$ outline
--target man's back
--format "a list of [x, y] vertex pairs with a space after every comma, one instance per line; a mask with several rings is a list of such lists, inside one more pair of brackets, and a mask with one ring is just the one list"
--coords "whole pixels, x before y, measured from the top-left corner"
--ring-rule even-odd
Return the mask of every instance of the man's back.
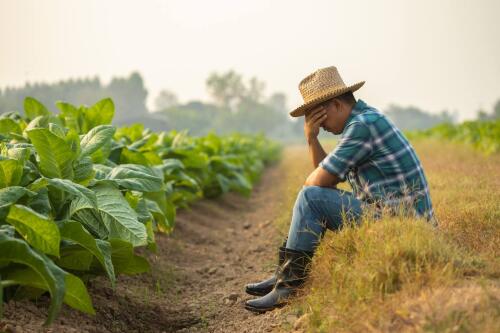
[[347, 179], [353, 188], [354, 194], [360, 199], [367, 202], [379, 202], [393, 208], [403, 207], [407, 208], [414, 207], [417, 216], [424, 217], [435, 222], [427, 181], [421, 164], [412, 146], [397, 127], [383, 114], [360, 99], [359, 98], [346, 122], [340, 141], [335, 148], [320, 164], [325, 169], [336, 174], [343, 180]]

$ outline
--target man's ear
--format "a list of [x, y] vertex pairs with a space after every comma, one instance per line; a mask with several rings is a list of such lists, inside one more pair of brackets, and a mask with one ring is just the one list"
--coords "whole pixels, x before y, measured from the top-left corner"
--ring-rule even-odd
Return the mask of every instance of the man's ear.
[[335, 107], [338, 112], [341, 112], [341, 106], [342, 106], [340, 101], [337, 99], [335, 98], [331, 101], [334, 103]]

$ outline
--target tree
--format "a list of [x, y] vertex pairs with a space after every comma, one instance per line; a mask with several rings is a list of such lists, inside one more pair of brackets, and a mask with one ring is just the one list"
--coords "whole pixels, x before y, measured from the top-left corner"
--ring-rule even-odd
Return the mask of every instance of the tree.
[[162, 110], [176, 106], [179, 104], [177, 96], [173, 92], [166, 90], [162, 90], [158, 95], [155, 100], [155, 111]]
[[286, 95], [282, 93], [274, 93], [267, 99], [266, 103], [269, 107], [278, 112], [288, 114], [288, 110], [286, 104]]
[[220, 75], [216, 73], [212, 73], [206, 80], [206, 86], [209, 93], [212, 97], [217, 105], [223, 108], [234, 111], [236, 106], [244, 95], [245, 91], [245, 87], [242, 81], [241, 75], [230, 69], [229, 71]]
[[493, 110], [493, 119], [500, 119], [500, 98], [495, 104]]

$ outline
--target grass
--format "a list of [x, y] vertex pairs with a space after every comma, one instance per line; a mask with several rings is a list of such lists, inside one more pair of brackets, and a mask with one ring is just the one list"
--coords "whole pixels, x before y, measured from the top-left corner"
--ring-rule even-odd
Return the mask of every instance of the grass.
[[[387, 217], [376, 223], [366, 217], [360, 227], [347, 226], [338, 232], [327, 232], [314, 258], [311, 276], [301, 295], [293, 304], [289, 311], [304, 314], [302, 330], [311, 332], [500, 332], [500, 165], [500, 153], [487, 157], [465, 145], [427, 139], [415, 141], [414, 146], [421, 160], [430, 185], [431, 197], [440, 226], [436, 230], [424, 222], [400, 217]], [[284, 160], [288, 208], [277, 221], [283, 235], [287, 232], [295, 196], [313, 167], [306, 146], [289, 148]], [[327, 152], [334, 148], [330, 142], [324, 147]]]

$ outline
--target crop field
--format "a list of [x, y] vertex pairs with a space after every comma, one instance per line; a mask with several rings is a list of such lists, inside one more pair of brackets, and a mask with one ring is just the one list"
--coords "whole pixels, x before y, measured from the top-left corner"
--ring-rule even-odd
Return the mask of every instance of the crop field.
[[0, 123], [0, 298], [35, 298], [48, 291], [50, 295], [50, 305], [45, 324], [51, 324], [58, 314], [63, 303], [88, 314], [96, 314], [84, 282], [94, 275], [104, 274], [114, 288], [118, 274], [135, 274], [150, 271], [150, 265], [144, 257], [134, 253], [134, 249], [143, 247], [156, 252], [155, 232], [170, 233], [174, 227], [176, 208], [182, 208], [200, 198], [213, 198], [229, 191], [237, 191], [248, 198], [254, 182], [258, 180], [266, 164], [278, 158], [280, 147], [261, 136], [234, 135], [222, 137], [211, 134], [193, 139], [182, 132], [154, 133], [145, 129], [140, 125], [118, 128], [110, 125], [114, 114], [113, 100], [104, 99], [89, 107], [58, 103], [59, 114], [50, 113], [45, 106], [33, 98], [25, 98], [24, 116], [14, 112], [1, 114]]
[[[346, 226], [338, 232], [327, 232], [313, 260], [310, 279], [289, 306], [258, 316], [247, 313], [242, 304], [251, 297], [243, 292], [244, 284], [264, 278], [274, 270], [276, 249], [288, 229], [296, 195], [313, 167], [305, 144], [282, 147], [264, 137], [243, 135], [190, 137], [183, 132], [154, 133], [139, 125], [117, 128], [111, 125], [113, 102], [105, 99], [88, 108], [58, 103], [59, 113], [54, 115], [34, 99], [26, 99], [25, 114], [9, 113], [0, 117], [1, 149], [0, 268], [4, 318], [0, 320], [0, 331], [38, 332], [45, 323], [47, 332], [445, 332], [496, 332], [500, 330], [500, 156], [498, 150], [498, 122], [474, 123], [452, 127], [447, 125], [408, 134], [423, 164], [439, 224], [435, 229], [421, 221], [388, 216], [376, 223], [367, 216], [360, 227]], [[335, 148], [334, 140], [322, 142], [326, 152]]]

